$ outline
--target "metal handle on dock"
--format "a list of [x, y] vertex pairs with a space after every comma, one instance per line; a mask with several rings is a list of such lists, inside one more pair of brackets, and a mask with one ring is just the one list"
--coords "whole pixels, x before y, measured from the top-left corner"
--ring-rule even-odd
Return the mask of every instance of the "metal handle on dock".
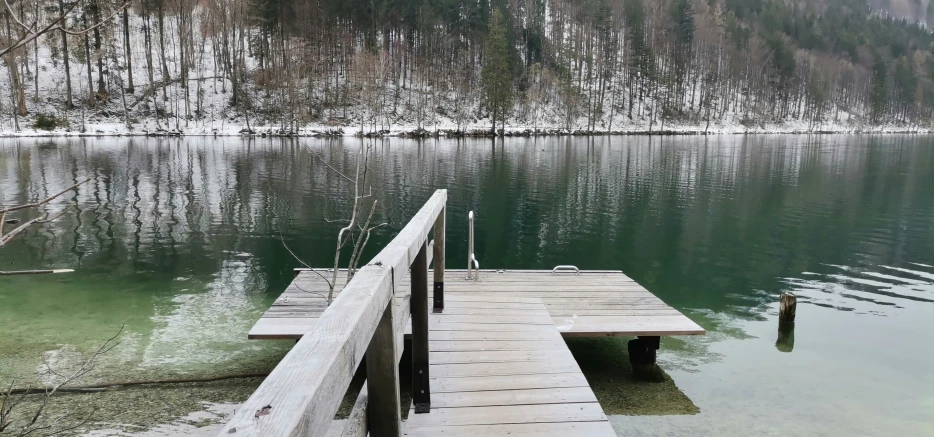
[[560, 272], [569, 272], [573, 271], [575, 273], [579, 275], [580, 273], [579, 269], [575, 266], [571, 265], [559, 265], [555, 267], [554, 267], [551, 273], [554, 275]]
[[[472, 210], [468, 214], [469, 229], [468, 238], [468, 260], [467, 279], [479, 280], [480, 271], [479, 263], [476, 258], [474, 252], [474, 214]], [[476, 270], [476, 275], [473, 274], [474, 267]]]

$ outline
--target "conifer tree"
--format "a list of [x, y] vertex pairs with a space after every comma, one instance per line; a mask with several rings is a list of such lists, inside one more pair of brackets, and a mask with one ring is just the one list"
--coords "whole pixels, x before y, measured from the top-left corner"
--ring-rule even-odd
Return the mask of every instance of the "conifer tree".
[[481, 77], [482, 81], [482, 102], [483, 108], [490, 113], [493, 133], [496, 133], [497, 120], [502, 126], [506, 116], [512, 108], [514, 99], [513, 73], [511, 52], [512, 48], [507, 37], [505, 20], [501, 9], [495, 9], [491, 17]]

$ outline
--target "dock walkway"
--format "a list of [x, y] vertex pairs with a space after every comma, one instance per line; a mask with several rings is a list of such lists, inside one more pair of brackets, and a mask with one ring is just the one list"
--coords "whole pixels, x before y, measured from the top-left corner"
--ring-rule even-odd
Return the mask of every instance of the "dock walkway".
[[[444, 313], [432, 313], [429, 317], [429, 337], [431, 405], [430, 414], [415, 414], [413, 406], [405, 426], [405, 435], [414, 437], [443, 436], [453, 437], [510, 435], [521, 436], [565, 437], [571, 435], [581, 437], [616, 436], [579, 367], [555, 326], [544, 304], [539, 298], [498, 296], [485, 293], [473, 293], [469, 296], [457, 295], [446, 296]], [[495, 304], [496, 314], [490, 315], [491, 303]], [[463, 317], [471, 317], [469, 324], [463, 321]]]

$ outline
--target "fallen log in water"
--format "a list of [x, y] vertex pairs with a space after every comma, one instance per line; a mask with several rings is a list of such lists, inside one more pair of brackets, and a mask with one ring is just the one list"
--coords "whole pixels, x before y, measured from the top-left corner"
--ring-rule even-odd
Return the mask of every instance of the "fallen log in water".
[[[98, 384], [82, 386], [61, 387], [56, 390], [59, 392], [66, 392], [89, 393], [118, 390], [124, 388], [138, 386], [212, 382], [225, 380], [236, 379], [260, 377], [268, 376], [270, 372], [256, 372], [252, 373], [245, 373], [222, 375], [213, 377], [199, 378], [165, 379], [167, 380], [141, 380]], [[8, 394], [44, 394], [47, 389], [51, 389], [51, 387], [24, 387], [10, 390]]]

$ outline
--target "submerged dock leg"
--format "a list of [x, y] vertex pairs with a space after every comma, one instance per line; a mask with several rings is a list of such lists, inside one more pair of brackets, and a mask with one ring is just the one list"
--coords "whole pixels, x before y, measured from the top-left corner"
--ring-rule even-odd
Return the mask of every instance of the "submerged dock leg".
[[638, 379], [649, 381], [659, 381], [663, 379], [656, 363], [657, 350], [660, 348], [660, 336], [641, 336], [636, 339], [628, 341], [628, 350], [634, 376]]

